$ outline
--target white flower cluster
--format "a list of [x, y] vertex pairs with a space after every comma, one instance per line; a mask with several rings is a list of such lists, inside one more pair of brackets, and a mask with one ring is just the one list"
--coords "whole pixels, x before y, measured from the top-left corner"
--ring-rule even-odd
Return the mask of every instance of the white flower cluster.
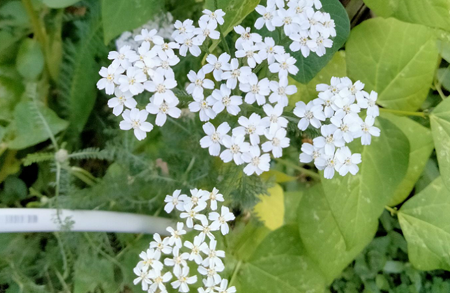
[[[218, 39], [221, 34], [216, 30], [218, 23], [223, 25], [225, 13], [220, 9], [213, 12], [204, 9], [204, 15], [199, 21], [199, 27], [194, 27], [192, 19], [182, 22], [177, 20], [174, 25], [176, 29], [171, 36], [176, 42], [167, 42], [158, 34], [156, 29], [142, 29], [140, 34], [135, 36], [134, 41], [141, 43], [136, 51], [129, 46], [123, 46], [117, 51], [110, 52], [107, 58], [113, 61], [108, 68], [103, 67], [99, 73], [102, 77], [97, 84], [98, 89], [104, 89], [108, 95], [116, 95], [108, 101], [108, 106], [113, 109], [114, 115], [118, 116], [122, 114], [124, 120], [119, 124], [122, 130], [133, 130], [136, 137], [141, 141], [153, 129], [153, 125], [146, 121], [149, 113], [156, 115], [155, 125], [163, 127], [168, 117], [177, 118], [181, 115], [181, 111], [177, 106], [180, 102], [172, 90], [178, 85], [172, 67], [180, 62], [180, 58], [176, 55], [174, 50], [179, 50], [180, 56], [185, 56], [189, 52], [196, 57], [201, 54], [200, 47], [207, 38]], [[137, 102], [133, 97], [145, 91], [153, 93], [149, 103], [143, 111], [137, 108]]]
[[[377, 94], [373, 90], [370, 94], [364, 90], [364, 84], [359, 81], [354, 83], [347, 77], [341, 78], [333, 77], [330, 84], [320, 84], [315, 87], [319, 93], [318, 97], [307, 104], [298, 101], [293, 113], [300, 118], [298, 128], [303, 131], [310, 125], [320, 130], [321, 135], [313, 140], [313, 144], [306, 143], [302, 144], [302, 152], [300, 156], [300, 162], [307, 163], [314, 161], [315, 166], [320, 170], [324, 170], [324, 178], [331, 179], [336, 171], [343, 177], [349, 172], [354, 176], [359, 170], [357, 164], [361, 163], [361, 154], [352, 154], [350, 150], [346, 145], [356, 138], [361, 138], [361, 145], [370, 145], [371, 137], [380, 135], [380, 129], [374, 126], [375, 118], [379, 116], [379, 109], [376, 104]], [[360, 117], [362, 109], [366, 109], [366, 116], [364, 120]]]
[[[181, 212], [180, 218], [186, 219], [186, 227], [199, 232], [192, 242], [182, 240], [186, 232], [183, 221], [178, 223], [176, 229], [168, 226], [167, 231], [172, 235], [163, 239], [158, 233], [153, 235], [154, 240], [150, 244], [149, 249], [139, 255], [141, 260], [134, 269], [134, 273], [138, 276], [134, 281], [135, 285], [141, 282], [142, 290], [152, 293], [157, 292], [167, 292], [165, 283], [175, 279], [169, 284], [180, 292], [189, 292], [189, 285], [197, 283], [197, 274], [190, 274], [189, 262], [194, 262], [198, 267], [198, 273], [204, 276], [203, 282], [204, 288], [199, 288], [199, 292], [207, 292], [232, 293], [236, 292], [235, 286], [228, 288], [228, 280], [221, 278], [220, 274], [225, 268], [222, 260], [225, 256], [225, 251], [215, 249], [217, 244], [213, 232], [220, 231], [225, 236], [229, 231], [228, 221], [233, 221], [235, 217], [226, 206], [221, 206], [221, 213], [215, 212], [218, 208], [218, 202], [224, 202], [223, 196], [215, 187], [212, 192], [199, 189], [190, 190], [191, 196], [181, 194], [181, 190], [177, 190], [171, 195], [167, 195], [165, 200], [166, 204], [164, 209], [168, 213], [177, 210]], [[161, 259], [163, 255], [169, 256], [162, 263]], [[206, 211], [208, 207], [213, 211], [206, 215]]]
[[335, 24], [329, 13], [319, 11], [322, 7], [320, 0], [292, 0], [288, 1], [282, 0], [267, 0], [267, 7], [258, 5], [256, 11], [262, 16], [255, 22], [255, 28], [260, 29], [264, 26], [270, 31], [274, 31], [278, 27], [283, 27], [285, 35], [289, 37], [292, 42], [289, 48], [294, 52], [300, 51], [304, 57], [308, 57], [311, 51], [322, 57], [326, 52], [326, 48], [331, 48], [333, 43], [330, 38], [336, 36]]

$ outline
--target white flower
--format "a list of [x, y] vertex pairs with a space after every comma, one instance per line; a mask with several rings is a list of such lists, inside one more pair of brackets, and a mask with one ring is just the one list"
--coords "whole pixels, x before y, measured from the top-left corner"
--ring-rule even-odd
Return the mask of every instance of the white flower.
[[379, 109], [376, 103], [378, 96], [377, 92], [371, 91], [370, 95], [369, 93], [364, 92], [365, 96], [366, 99], [359, 99], [358, 104], [363, 108], [367, 108], [367, 115], [374, 117], [378, 117], [379, 115]]
[[230, 131], [230, 127], [227, 122], [223, 122], [216, 130], [214, 126], [209, 122], [203, 125], [204, 130], [207, 135], [200, 140], [200, 144], [202, 148], [209, 148], [209, 152], [211, 156], [218, 156], [220, 153], [220, 146], [222, 138]]
[[162, 44], [156, 45], [152, 48], [153, 52], [154, 50], [160, 59], [169, 60], [175, 59], [179, 61], [179, 59], [175, 54], [174, 49], [179, 49], [180, 47], [181, 46], [177, 43], [173, 42], [163, 42]]
[[212, 105], [212, 109], [217, 114], [221, 112], [226, 108], [227, 112], [233, 115], [237, 115], [240, 111], [240, 105], [242, 105], [242, 97], [238, 96], [231, 96], [231, 89], [224, 84], [222, 84], [219, 91], [217, 88], [213, 91], [212, 95], [207, 98], [207, 102]]
[[240, 83], [240, 90], [246, 93], [245, 100], [246, 104], [252, 104], [256, 101], [258, 105], [262, 105], [266, 103], [266, 96], [270, 95], [269, 81], [266, 77], [259, 82], [256, 74], [252, 74], [247, 77], [247, 83]]
[[228, 280], [224, 279], [221, 282], [219, 287], [215, 287], [215, 289], [217, 292], [218, 293], [235, 293], [236, 291], [236, 290], [235, 286], [229, 287], [228, 289]]
[[289, 37], [292, 33], [298, 32], [300, 29], [300, 22], [298, 17], [297, 17], [295, 9], [291, 8], [287, 9], [287, 10], [283, 8], [278, 10], [278, 15], [281, 19], [281, 20], [284, 30], [285, 35]]
[[136, 61], [138, 57], [135, 52], [131, 50], [130, 46], [124, 46], [120, 48], [118, 52], [117, 51], [113, 51], [109, 52], [108, 57], [109, 60], [113, 60], [112, 65], [117, 68], [120, 66], [121, 67], [125, 69], [126, 69], [131, 66], [131, 63]]
[[212, 240], [211, 239], [209, 246], [205, 245], [202, 250], [203, 253], [207, 255], [207, 257], [203, 260], [202, 265], [205, 267], [210, 267], [214, 268], [218, 267], [220, 268], [224, 268], [224, 264], [220, 258], [224, 258], [225, 256], [225, 252], [221, 250], [216, 250], [217, 242], [218, 241]]
[[171, 235], [169, 239], [168, 237], [168, 244], [177, 247], [181, 248], [182, 246], [182, 241], [181, 239], [182, 235], [186, 234], [186, 231], [182, 228], [184, 228], [184, 223], [180, 222], [177, 223], [177, 228], [176, 230], [171, 227], [169, 227], [166, 229]]
[[189, 257], [190, 261], [194, 260], [197, 264], [201, 264], [203, 260], [203, 259], [200, 253], [207, 248], [207, 244], [204, 241], [205, 238], [200, 235], [194, 237], [194, 239], [193, 243], [186, 241], [184, 242], [184, 246], [190, 249], [191, 251]]
[[316, 160], [324, 154], [324, 148], [320, 148], [309, 143], [303, 143], [301, 149], [302, 152], [299, 157], [301, 163], [309, 163]]
[[349, 171], [352, 175], [356, 175], [356, 174], [359, 170], [357, 164], [361, 163], [361, 154], [352, 154], [349, 148], [348, 147], [344, 147], [337, 150], [335, 158], [337, 159], [336, 169], [341, 176], [345, 176]]
[[225, 24], [224, 23], [224, 19], [225, 13], [222, 9], [218, 9], [213, 12], [207, 9], [204, 9], [203, 12], [204, 15], [199, 19], [202, 20], [213, 23], [221, 25]]
[[237, 164], [235, 165], [240, 165], [244, 163], [242, 158], [242, 154], [248, 152], [250, 148], [250, 144], [248, 142], [244, 142], [246, 136], [243, 135], [239, 136], [235, 136], [231, 137], [226, 135], [222, 140], [222, 142], [226, 149], [221, 153], [220, 157], [226, 164], [232, 160]]
[[221, 278], [219, 274], [217, 273], [223, 271], [224, 268], [222, 267], [210, 267], [206, 268], [203, 266], [199, 266], [198, 271], [201, 274], [207, 277], [207, 282], [210, 283], [214, 283], [216, 284], [220, 282], [221, 280]]
[[217, 208], [217, 201], [222, 202], [224, 201], [224, 199], [223, 195], [219, 193], [219, 190], [214, 187], [212, 192], [209, 193], [209, 195], [210, 205], [212, 210], [216, 210]]
[[251, 68], [255, 68], [257, 64], [260, 64], [263, 60], [263, 58], [256, 52], [260, 50], [259, 46], [254, 45], [253, 43], [247, 42], [243, 42], [242, 45], [242, 49], [238, 50], [237, 50], [235, 54], [237, 58], [246, 58], [248, 66]]
[[308, 30], [312, 33], [310, 34], [316, 34], [321, 31], [322, 31], [323, 27], [322, 19], [323, 17], [323, 13], [319, 11], [317, 11], [312, 8], [307, 8], [304, 15], [306, 16], [301, 24], [303, 29], [310, 29]]
[[177, 99], [170, 103], [164, 102], [163, 103], [159, 105], [154, 102], [155, 101], [155, 97], [150, 98], [150, 102], [146, 107], [146, 111], [147, 111], [152, 114], [157, 114], [156, 120], [155, 123], [157, 126], [162, 126], [166, 123], [167, 115], [171, 116], [173, 118], [179, 118], [181, 114], [181, 109], [177, 108], [178, 102], [179, 104], [178, 99]]
[[199, 293], [216, 293], [215, 286], [220, 283], [220, 280], [217, 284], [213, 279], [209, 278], [210, 279], [204, 277], [203, 282], [205, 288], [199, 288]]
[[328, 118], [332, 117], [337, 107], [335, 103], [336, 96], [331, 93], [332, 92], [327, 91], [325, 92], [320, 92], [318, 96], [319, 98], [314, 100], [315, 105], [323, 105], [324, 107], [324, 113], [326, 118]]
[[176, 38], [176, 41], [181, 45], [179, 50], [179, 54], [184, 57], [186, 56], [188, 51], [194, 56], [197, 57], [201, 54], [201, 50], [199, 46], [203, 44], [202, 43], [201, 39], [197, 38], [193, 33], [186, 33], [185, 35], [181, 35]]
[[258, 145], [260, 142], [260, 135], [264, 135], [266, 127], [263, 123], [264, 123], [259, 115], [254, 113], [248, 118], [243, 116], [239, 117], [238, 122], [241, 126], [237, 127], [233, 129], [233, 136], [242, 136], [249, 135], [251, 144], [254, 145]]
[[187, 198], [185, 202], [185, 206], [191, 204], [194, 206], [201, 205], [205, 207], [206, 207], [206, 202], [209, 196], [209, 192], [208, 192], [204, 190], [195, 188], [196, 189], [190, 189], [191, 196]]
[[181, 213], [180, 218], [184, 219], [184, 218], [188, 219], [186, 221], [186, 226], [189, 228], [193, 228], [194, 224], [194, 219], [200, 220], [200, 222], [202, 218], [205, 218], [205, 215], [198, 213], [202, 211], [206, 208], [206, 202], [202, 201], [201, 200], [195, 208], [193, 204], [189, 204], [185, 206], [185, 212]]
[[200, 224], [196, 224], [194, 225], [194, 229], [198, 231], [201, 231], [199, 235], [200, 235], [204, 238], [206, 238], [207, 235], [209, 239], [215, 239], [214, 235], [210, 232], [213, 231], [214, 231], [211, 227], [209, 223], [207, 218], [206, 217], [201, 219], [201, 226]]
[[305, 58], [309, 56], [311, 51], [315, 52], [317, 49], [317, 43], [316, 41], [311, 39], [309, 34], [308, 31], [299, 31], [301, 32], [291, 34], [289, 37], [293, 41], [290, 45], [290, 49], [294, 52], [301, 51], [302, 54]]
[[164, 265], [174, 267], [173, 272], [178, 275], [181, 271], [182, 267], [188, 266], [187, 265], [187, 261], [185, 261], [189, 259], [189, 253], [184, 253], [180, 254], [180, 248], [176, 246], [173, 250], [172, 255], [173, 253], [173, 258], [166, 258], [164, 261]]
[[149, 60], [150, 60], [156, 57], [156, 55], [157, 55], [155, 51], [150, 50], [150, 43], [146, 42], [144, 42], [138, 49], [138, 58], [140, 61]]
[[296, 106], [294, 110], [294, 114], [298, 117], [301, 118], [298, 124], [298, 128], [303, 131], [306, 130], [310, 123], [315, 128], [321, 128], [321, 121], [325, 121], [325, 116], [320, 105], [314, 105], [314, 101], [310, 101], [306, 106], [304, 102], [301, 101], [296, 103]]
[[166, 202], [164, 209], [167, 213], [171, 213], [175, 207], [178, 211], [184, 211], [184, 205], [187, 198], [187, 194], [180, 194], [182, 190], [175, 190], [172, 195], [166, 195], [164, 202]]
[[282, 148], [285, 148], [289, 146], [290, 140], [290, 139], [286, 137], [287, 131], [283, 128], [279, 128], [278, 130], [273, 133], [268, 132], [267, 131], [266, 136], [269, 141], [266, 142], [262, 144], [262, 148], [264, 152], [272, 152], [273, 156], [276, 158], [280, 158], [282, 155]]
[[157, 35], [157, 30], [155, 29], [150, 30], [150, 31], [147, 29], [142, 29], [141, 32], [141, 34], [135, 36], [135, 41], [142, 42], [147, 42], [150, 46], [150, 43], [159, 44], [163, 43], [164, 41], [162, 37]]
[[270, 72], [275, 73], [279, 73], [280, 78], [283, 77], [287, 77], [289, 73], [293, 75], [297, 74], [299, 70], [297, 66], [295, 66], [296, 60], [296, 59], [292, 57], [289, 53], [279, 55], [275, 55], [276, 62], [270, 65], [269, 68]]
[[235, 44], [237, 49], [243, 48], [242, 47], [242, 43], [248, 41], [250, 41], [254, 43], [261, 43], [262, 41], [262, 36], [256, 33], [251, 33], [251, 28], [249, 27], [245, 28], [240, 25], [239, 25], [235, 27], [234, 28], [235, 32], [240, 35]]
[[274, 17], [278, 17], [276, 13], [276, 7], [273, 5], [267, 5], [267, 7], [261, 6], [263, 5], [258, 5], [255, 9], [261, 16], [256, 20], [255, 24], [255, 28], [259, 30], [260, 29], [265, 25], [269, 31], [273, 31], [275, 30], [275, 26], [273, 24]]
[[163, 268], [163, 264], [159, 261], [160, 257], [160, 252], [156, 250], [151, 249], [147, 249], [147, 251], [145, 252], [141, 252], [139, 256], [139, 257], [143, 260], [138, 263], [138, 265], [140, 264], [144, 265], [142, 266], [147, 268], [152, 267], [153, 269], [162, 270]]
[[250, 67], [244, 66], [240, 68], [239, 67], [239, 61], [235, 58], [233, 58], [230, 63], [230, 71], [225, 71], [222, 75], [222, 80], [226, 80], [227, 82], [226, 83], [227, 87], [231, 89], [235, 89], [237, 85], [237, 81], [241, 82], [242, 83], [246, 83], [247, 81], [247, 76], [249, 76], [252, 72]]
[[211, 107], [211, 104], [206, 100], [202, 99], [202, 100], [192, 102], [189, 104], [189, 108], [191, 112], [199, 112], [199, 116], [201, 121], [205, 122], [215, 118], [217, 114]]
[[111, 64], [108, 68], [102, 67], [99, 73], [102, 78], [97, 82], [97, 88], [100, 90], [105, 89], [105, 92], [109, 95], [113, 94], [115, 89], [115, 85], [119, 83], [120, 79], [120, 74], [124, 72], [124, 70], [121, 66], [117, 67]]
[[362, 123], [360, 130], [357, 131], [354, 136], [355, 138], [360, 137], [361, 137], [361, 144], [364, 145], [370, 145], [371, 143], [371, 138], [372, 136], [379, 137], [380, 135], [380, 129], [374, 126], [373, 127], [374, 122], [374, 118], [370, 116], [367, 116], [364, 123]]
[[187, 35], [194, 32], [195, 28], [193, 25], [193, 21], [189, 19], [187, 19], [183, 22], [182, 22], [178, 20], [175, 22], [174, 26], [176, 29], [172, 35], [172, 36], [175, 40], [179, 39], [183, 40], [182, 41], [178, 43], [183, 43], [184, 39], [182, 38]]
[[354, 133], [358, 131], [362, 122], [361, 118], [357, 115], [345, 115], [345, 112], [340, 113], [336, 112], [336, 113], [330, 120], [337, 128], [333, 136], [338, 139], [344, 139], [348, 143], [354, 140]]
[[201, 69], [200, 69], [197, 74], [193, 71], [191, 70], [188, 75], [188, 77], [191, 82], [186, 89], [188, 93], [192, 95], [195, 100], [200, 100], [204, 98], [204, 89], [214, 89], [214, 82], [210, 80], [205, 78], [205, 72]]
[[324, 38], [323, 36], [316, 36], [318, 37], [314, 38], [317, 45], [315, 52], [320, 57], [326, 54], [326, 48], [331, 48], [333, 43], [332, 40]]
[[[318, 84], [316, 85], [316, 89], [318, 92], [322, 92], [329, 91], [333, 94], [338, 94], [339, 92], [340, 91], [346, 87], [345, 83], [342, 83], [340, 78], [336, 77], [332, 77], [330, 83], [330, 85], [326, 84]], [[350, 84], [351, 86], [351, 82], [349, 79]]]
[[211, 39], [218, 40], [220, 37], [220, 32], [216, 30], [217, 26], [217, 23], [213, 22], [207, 22], [203, 20], [199, 20], [199, 26], [201, 26], [194, 31], [194, 32], [197, 36], [197, 37], [200, 41], [202, 44], [208, 37]]
[[321, 128], [321, 132], [322, 136], [316, 137], [313, 141], [315, 146], [322, 148], [322, 146], [325, 150], [325, 154], [330, 156], [334, 155], [336, 147], [342, 147], [346, 144], [342, 138], [338, 138], [334, 137], [334, 133], [336, 132], [337, 128], [337, 127], [331, 124], [332, 125], [323, 125]]
[[[316, 166], [323, 166], [324, 168], [324, 177], [327, 179], [332, 179], [334, 176], [336, 165], [336, 160], [334, 154], [332, 155], [327, 155], [325, 154], [317, 159], [316, 162]], [[323, 168], [319, 167], [317, 168], [321, 169]]]
[[322, 19], [323, 27], [321, 31], [321, 35], [326, 38], [332, 37], [336, 37], [335, 23], [333, 19], [331, 19], [331, 17], [329, 13], [323, 13]]
[[264, 171], [269, 171], [270, 167], [270, 156], [269, 154], [265, 154], [261, 155], [260, 147], [256, 146], [251, 146], [249, 152], [245, 153], [242, 155], [242, 159], [249, 164], [244, 168], [243, 172], [249, 176], [255, 173], [260, 176]]
[[154, 93], [153, 98], [153, 104], [157, 105], [161, 105], [164, 101], [171, 104], [178, 101], [178, 100], [172, 90], [174, 88], [177, 86], [177, 83], [173, 76], [165, 76], [163, 71], [159, 68], [155, 73], [152, 81], [145, 82], [144, 87], [147, 91]]
[[179, 289], [179, 292], [183, 292], [184, 293], [189, 292], [189, 289], [188, 285], [191, 284], [195, 284], [197, 281], [197, 276], [195, 276], [189, 277], [189, 267], [185, 266], [181, 271], [182, 272], [174, 273], [178, 280], [171, 283], [174, 289]]
[[362, 99], [364, 97], [365, 93], [363, 90], [365, 86], [361, 81], [356, 81], [352, 86], [351, 81], [349, 78], [344, 78], [340, 81], [343, 83], [346, 83], [351, 94], [355, 96], [358, 101]]
[[167, 292], [164, 283], [168, 282], [172, 279], [172, 275], [170, 272], [166, 272], [163, 276], [160, 270], [154, 269], [149, 272], [149, 276], [153, 281], [154, 282], [150, 287], [148, 293], [153, 293], [157, 292], [158, 288], [160, 291], [158, 292]]
[[119, 116], [123, 111], [125, 105], [128, 109], [132, 109], [136, 107], [137, 103], [133, 96], [130, 92], [126, 92], [124, 93], [117, 88], [115, 90], [115, 97], [108, 100], [108, 107], [113, 108], [113, 113], [115, 116]]
[[283, 46], [275, 45], [275, 42], [273, 38], [269, 37], [265, 37], [264, 42], [265, 43], [260, 43], [261, 49], [259, 52], [259, 54], [263, 60], [267, 60], [269, 65], [275, 62], [275, 56], [277, 55], [281, 55], [285, 53], [284, 47]]
[[133, 67], [129, 67], [126, 72], [126, 75], [121, 75], [118, 80], [120, 84], [120, 90], [123, 92], [129, 91], [134, 95], [141, 94], [144, 90], [143, 82], [147, 81], [147, 77], [145, 73], [140, 69]]
[[235, 215], [231, 212], [230, 211], [228, 207], [224, 206], [221, 207], [221, 212], [220, 214], [216, 212], [209, 213], [209, 220], [214, 222], [211, 225], [211, 226], [213, 230], [217, 230], [220, 228], [221, 231], [223, 235], [224, 235], [228, 234], [229, 230], [229, 228], [227, 222], [232, 221], [235, 219]]
[[156, 58], [153, 60], [155, 63], [155, 67], [156, 67], [161, 70], [162, 73], [166, 76], [174, 76], [174, 73], [172, 67], [179, 63], [180, 61], [179, 57], [175, 55], [172, 57], [167, 56], [167, 58], [165, 58], [162, 54], [161, 56]]
[[222, 79], [222, 75], [224, 70], [230, 70], [230, 66], [229, 62], [231, 57], [228, 53], [223, 53], [218, 58], [214, 55], [213, 54], [209, 54], [206, 59], [208, 63], [203, 66], [203, 69], [206, 74], [213, 72], [213, 75], [216, 81], [221, 81]]
[[171, 247], [169, 242], [169, 238], [167, 238], [161, 239], [161, 236], [157, 233], [156, 232], [153, 236], [154, 242], [153, 240], [150, 244], [150, 248], [153, 249], [153, 248], [160, 252], [160, 253], [169, 254], [172, 252], [172, 247]]
[[120, 122], [120, 129], [124, 130], [128, 130], [133, 129], [135, 135], [138, 140], [143, 140], [146, 136], [148, 131], [149, 133], [153, 129], [153, 125], [146, 121], [148, 115], [147, 111], [134, 108], [130, 111], [131, 110], [126, 109], [122, 115], [124, 120]]
[[152, 282], [149, 277], [148, 274], [148, 268], [144, 267], [141, 263], [141, 265], [138, 264], [137, 267], [134, 268], [133, 271], [138, 277], [133, 280], [134, 285], [136, 285], [140, 282], [141, 282], [142, 290], [146, 291], [147, 289], [148, 291], [149, 284], [153, 283]]
[[269, 86], [272, 92], [272, 93], [269, 97], [269, 101], [272, 103], [279, 103], [284, 107], [288, 106], [288, 95], [292, 95], [296, 93], [298, 88], [294, 85], [288, 85], [288, 78], [281, 78], [279, 82], [274, 81], [270, 81], [270, 82]]
[[283, 112], [284, 107], [280, 104], [278, 104], [274, 106], [267, 104], [263, 106], [264, 111], [266, 114], [268, 116], [263, 118], [264, 124], [269, 125], [270, 125], [270, 133], [274, 133], [279, 127], [286, 128], [288, 124], [288, 120], [285, 118], [280, 116], [284, 113]]

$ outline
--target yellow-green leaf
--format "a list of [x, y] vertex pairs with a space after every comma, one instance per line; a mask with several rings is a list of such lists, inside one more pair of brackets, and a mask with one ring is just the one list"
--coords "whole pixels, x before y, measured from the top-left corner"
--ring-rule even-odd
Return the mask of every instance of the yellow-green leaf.
[[284, 219], [284, 193], [282, 187], [277, 184], [273, 187], [268, 189], [269, 195], [260, 195], [260, 201], [254, 208], [254, 212], [257, 217], [263, 222], [265, 226], [271, 230], [275, 230], [279, 228], [283, 225]]

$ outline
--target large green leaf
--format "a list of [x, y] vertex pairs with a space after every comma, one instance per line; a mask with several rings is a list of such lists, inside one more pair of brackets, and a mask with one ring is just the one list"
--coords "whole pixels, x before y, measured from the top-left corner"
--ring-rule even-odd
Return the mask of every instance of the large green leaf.
[[58, 8], [64, 8], [72, 5], [80, 1], [81, 0], [43, 0], [43, 3], [47, 5], [48, 7], [57, 9]]
[[122, 32], [135, 29], [152, 19], [153, 16], [161, 12], [161, 11], [164, 6], [164, 1], [158, 0], [135, 0], [131, 1], [125, 0], [102, 0], [102, 12], [104, 36], [104, 40], [105, 44], [109, 43], [114, 38], [122, 33]]
[[390, 206], [394, 206], [400, 204], [407, 198], [414, 187], [415, 184], [421, 175], [430, 156], [434, 148], [433, 140], [429, 129], [406, 117], [400, 117], [392, 114], [382, 113], [382, 117], [387, 119], [396, 125], [408, 138], [410, 146], [409, 161], [407, 173], [402, 182], [398, 187], [388, 204]]
[[347, 251], [343, 235], [331, 209], [328, 200], [324, 193], [322, 185], [319, 184], [305, 192], [298, 208], [298, 222], [301, 239], [303, 243], [308, 256], [318, 265], [321, 271], [326, 278], [327, 283], [330, 284], [342, 271], [363, 249], [372, 239], [372, 235], [366, 233], [358, 236], [358, 244], [350, 250]]
[[14, 118], [16, 129], [16, 136], [12, 141], [8, 142], [8, 147], [11, 149], [23, 149], [34, 145], [44, 141], [50, 138], [50, 133], [55, 135], [65, 129], [68, 125], [67, 121], [61, 119], [51, 109], [38, 102], [29, 101], [27, 102], [22, 102], [17, 105], [14, 112]]
[[321, 57], [317, 56], [315, 53], [311, 53], [307, 58], [303, 57], [300, 51], [292, 54], [297, 60], [296, 64], [299, 69], [299, 73], [292, 78], [302, 83], [307, 83], [315, 77], [323, 67], [325, 67], [332, 58], [335, 53], [345, 44], [350, 32], [350, 24], [346, 10], [338, 0], [322, 0], [323, 11], [330, 13], [331, 17], [335, 22], [337, 35], [333, 40], [333, 47], [327, 49], [327, 53]]
[[316, 85], [323, 83], [329, 84], [332, 77], [346, 77], [346, 72], [345, 51], [340, 51], [335, 54], [331, 60], [312, 80], [305, 84], [300, 83], [291, 78], [289, 83], [296, 85], [298, 90], [296, 94], [290, 97], [289, 102], [290, 106], [294, 106], [296, 102], [300, 101], [304, 101], [306, 103], [318, 97], [318, 93], [316, 90]]
[[352, 151], [362, 153], [362, 162], [357, 176], [348, 175], [344, 177], [337, 175], [331, 180], [322, 180], [325, 194], [334, 218], [343, 236], [348, 251], [360, 244], [360, 239], [375, 235], [378, 225], [378, 219], [389, 200], [394, 194], [407, 172], [410, 149], [408, 139], [399, 128], [387, 120], [379, 117], [377, 118], [378, 126], [381, 130], [381, 135], [377, 138], [372, 138], [372, 144], [362, 147], [358, 141], [352, 144]]
[[436, 37], [432, 30], [424, 26], [406, 23], [393, 19], [376, 18], [365, 21], [353, 30], [347, 43], [346, 47], [348, 75], [353, 79], [360, 80], [366, 84], [366, 89], [378, 92], [379, 96], [378, 101], [380, 105], [389, 108], [407, 110], [417, 110], [426, 98], [433, 79], [437, 64], [438, 54], [436, 47]]
[[437, 106], [434, 110], [430, 116], [432, 133], [433, 137], [440, 170], [444, 184], [450, 189], [450, 100], [446, 99]]
[[389, 17], [394, 17], [402, 21], [421, 24], [441, 29], [450, 30], [450, 19], [449, 15], [450, 7], [450, 1], [446, 0], [434, 0], [430, 1], [416, 0], [396, 0], [392, 1], [382, 0], [364, 0], [368, 7], [372, 9], [378, 16]]
[[39, 77], [42, 72], [44, 68], [44, 55], [42, 51], [39, 43], [35, 40], [27, 38], [23, 40], [20, 46], [17, 57], [16, 62], [16, 67], [18, 71], [25, 79], [30, 80], [35, 80]]
[[255, 293], [265, 292], [280, 293], [299, 293], [314, 292], [319, 293], [325, 291], [325, 281], [320, 272], [310, 258], [304, 255], [305, 251], [300, 239], [297, 225], [289, 225], [276, 230], [268, 235], [258, 247], [249, 261], [242, 264], [238, 279], [239, 283], [238, 292]]
[[403, 205], [398, 214], [402, 229], [408, 244], [408, 252], [411, 263], [417, 268], [421, 270], [426, 270], [441, 269], [450, 270], [450, 192], [443, 183], [442, 178], [438, 178], [426, 188]]

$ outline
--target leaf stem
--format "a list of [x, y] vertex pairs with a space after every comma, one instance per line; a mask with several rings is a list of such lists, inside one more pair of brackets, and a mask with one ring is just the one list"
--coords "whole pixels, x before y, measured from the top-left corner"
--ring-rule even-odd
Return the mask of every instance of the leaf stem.
[[231, 278], [230, 277], [229, 287], [231, 287], [236, 278], [242, 264], [242, 260], [239, 260], [239, 261], [236, 266], [233, 272], [233, 274]]
[[[231, 57], [234, 57], [229, 47], [227, 42], [226, 41], [225, 36], [222, 31], [221, 25], [219, 23], [218, 28], [220, 35], [221, 43], [223, 43], [224, 49]], [[218, 9], [218, 5], [217, 0], [214, 0], [215, 6], [216, 11]]]
[[310, 177], [316, 180], [320, 181], [320, 175], [315, 172], [312, 171], [299, 166], [289, 161], [282, 159], [276, 159], [276, 161], [285, 165], [293, 168]]
[[384, 208], [390, 212], [392, 216], [397, 214], [398, 212], [397, 210], [388, 206], [384, 206], [386, 207]]
[[419, 112], [407, 111], [390, 109], [384, 108], [380, 108], [380, 111], [384, 112], [391, 113], [399, 115], [408, 116], [416, 116], [424, 118], [428, 116], [428, 113], [424, 112]]
[[45, 51], [47, 47], [46, 44], [47, 41], [46, 36], [45, 29], [43, 25], [36, 14], [33, 7], [31, 0], [22, 0], [22, 2], [29, 17], [32, 25], [33, 31], [42, 47], [42, 50]]

